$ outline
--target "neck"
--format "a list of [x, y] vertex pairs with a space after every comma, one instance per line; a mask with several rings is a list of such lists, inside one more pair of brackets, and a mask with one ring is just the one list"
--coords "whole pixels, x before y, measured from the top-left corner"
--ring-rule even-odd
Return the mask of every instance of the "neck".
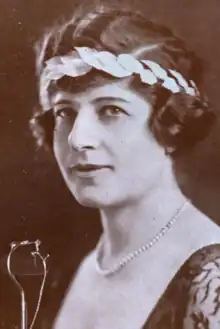
[[137, 201], [129, 203], [125, 205], [100, 210], [101, 220], [103, 228], [103, 261], [107, 264], [111, 263], [111, 261], [116, 261], [128, 253], [136, 249], [150, 241], [177, 213], [187, 200], [181, 193], [175, 182], [173, 181], [169, 184], [162, 184], [161, 181], [159, 186], [155, 185], [151, 192], [146, 193], [144, 196]]

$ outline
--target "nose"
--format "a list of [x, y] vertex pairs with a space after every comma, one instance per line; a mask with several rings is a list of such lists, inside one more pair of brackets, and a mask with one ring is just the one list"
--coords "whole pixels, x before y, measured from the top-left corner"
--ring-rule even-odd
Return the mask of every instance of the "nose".
[[100, 143], [98, 135], [98, 127], [97, 120], [94, 114], [87, 111], [80, 110], [80, 112], [78, 113], [74, 123], [72, 129], [69, 134], [68, 139], [68, 144], [70, 148], [76, 151], [87, 150], [97, 149]]

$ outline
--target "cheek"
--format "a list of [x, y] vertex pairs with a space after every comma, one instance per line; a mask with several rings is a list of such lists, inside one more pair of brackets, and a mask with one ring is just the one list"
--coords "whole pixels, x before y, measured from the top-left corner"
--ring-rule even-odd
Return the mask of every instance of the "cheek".
[[132, 162], [137, 160], [137, 158], [141, 158], [145, 155], [146, 158], [147, 151], [150, 147], [151, 146], [151, 142], [150, 138], [147, 133], [147, 132], [141, 129], [135, 129], [129, 131], [120, 138], [117, 139], [116, 147], [118, 155], [123, 159], [123, 157], [125, 161], [129, 161], [128, 160]]
[[63, 132], [62, 130], [62, 132], [57, 129], [54, 132], [53, 144], [53, 148], [54, 154], [58, 163], [62, 163], [65, 159], [67, 156], [69, 152], [68, 139], [69, 134], [67, 131]]
[[[162, 150], [153, 137], [147, 130], [147, 128], [143, 128], [146, 130], [137, 130], [135, 133], [127, 135], [127, 138], [123, 138], [123, 140], [118, 140], [117, 149], [117, 153], [119, 164], [120, 169], [122, 172], [123, 176], [127, 176], [132, 175], [133, 179], [147, 175], [156, 167], [161, 158], [161, 154]], [[131, 176], [128, 180], [132, 179]]]

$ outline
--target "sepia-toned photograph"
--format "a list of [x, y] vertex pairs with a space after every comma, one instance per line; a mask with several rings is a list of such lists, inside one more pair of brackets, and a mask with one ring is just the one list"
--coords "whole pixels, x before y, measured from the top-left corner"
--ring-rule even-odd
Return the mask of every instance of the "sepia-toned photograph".
[[35, 0], [29, 1], [1, 0], [1, 56], [0, 60], [1, 102], [0, 122], [1, 140], [0, 182], [1, 186], [0, 257], [0, 329], [220, 329], [220, 323], [220, 62], [220, 2], [216, 0], [162, 0], [82, 1]]

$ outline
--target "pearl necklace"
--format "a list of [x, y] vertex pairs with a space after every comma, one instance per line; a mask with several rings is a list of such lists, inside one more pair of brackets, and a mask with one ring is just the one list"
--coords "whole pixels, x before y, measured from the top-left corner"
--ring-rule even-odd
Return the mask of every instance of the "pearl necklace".
[[123, 268], [130, 262], [136, 258], [143, 253], [149, 250], [166, 234], [176, 221], [181, 211], [185, 208], [188, 203], [188, 201], [187, 201], [179, 208], [178, 209], [174, 216], [169, 220], [165, 226], [165, 227], [161, 228], [160, 230], [151, 240], [134, 251], [130, 252], [129, 254], [125, 256], [117, 263], [111, 268], [107, 269], [108, 268], [103, 268], [100, 266], [100, 262], [102, 255], [102, 237], [100, 240], [97, 246], [96, 251], [96, 269], [99, 274], [103, 276], [110, 276], [115, 274], [121, 270]]

